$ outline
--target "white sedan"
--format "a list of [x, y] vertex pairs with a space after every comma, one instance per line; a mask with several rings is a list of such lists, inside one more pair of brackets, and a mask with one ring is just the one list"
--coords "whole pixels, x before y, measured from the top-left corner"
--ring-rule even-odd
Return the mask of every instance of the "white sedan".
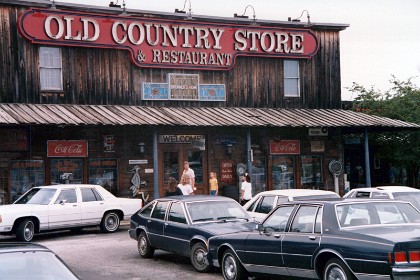
[[142, 207], [142, 199], [120, 198], [119, 199], [99, 185], [67, 184], [65, 185], [56, 185], [36, 187], [32, 188], [12, 204], [0, 206], [0, 234], [7, 235], [15, 234], [18, 239], [24, 241], [31, 241], [35, 233], [46, 231], [62, 229], [68, 229], [76, 231], [85, 227], [96, 226], [100, 226], [101, 232], [115, 232], [119, 227], [121, 220], [128, 219], [137, 211]]
[[276, 190], [261, 192], [255, 196], [243, 206], [244, 208], [251, 216], [255, 221], [262, 222], [269, 212], [279, 204], [290, 201], [315, 200], [321, 200], [341, 198], [336, 192], [322, 190], [302, 189], [283, 189], [281, 190]]

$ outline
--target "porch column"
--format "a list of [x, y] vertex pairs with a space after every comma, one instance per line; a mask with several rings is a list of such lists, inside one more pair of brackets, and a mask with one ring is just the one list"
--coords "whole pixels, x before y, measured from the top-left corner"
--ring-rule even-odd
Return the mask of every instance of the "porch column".
[[366, 187], [371, 187], [371, 179], [370, 168], [369, 149], [368, 133], [367, 129], [365, 129], [364, 136], [364, 147], [365, 161], [365, 165], [366, 183]]
[[252, 157], [251, 140], [251, 133], [249, 127], [247, 130], [247, 169], [248, 173], [252, 179]]
[[158, 138], [156, 128], [154, 128], [153, 131], [153, 160], [154, 180], [154, 199], [159, 198], [159, 181], [158, 162]]

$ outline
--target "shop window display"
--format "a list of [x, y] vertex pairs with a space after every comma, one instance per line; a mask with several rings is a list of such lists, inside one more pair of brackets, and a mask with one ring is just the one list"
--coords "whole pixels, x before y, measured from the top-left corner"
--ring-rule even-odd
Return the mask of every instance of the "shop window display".
[[51, 184], [79, 184], [83, 183], [83, 159], [51, 159]]
[[13, 202], [23, 194], [27, 191], [33, 187], [37, 186], [41, 186], [45, 184], [44, 180], [45, 176], [44, 171], [44, 160], [13, 160], [10, 164], [10, 202]]
[[304, 188], [319, 189], [323, 189], [322, 182], [322, 165], [321, 156], [315, 155], [309, 155], [305, 156], [301, 156], [302, 170], [302, 172], [301, 183]]
[[294, 170], [294, 156], [290, 155], [273, 155], [272, 158], [271, 170], [272, 184], [272, 190], [289, 189], [295, 189]]
[[106, 189], [111, 193], [116, 194], [118, 188], [117, 184], [118, 180], [117, 181], [118, 171], [118, 164], [117, 159], [109, 158], [101, 158], [97, 159], [89, 159], [89, 184], [95, 184], [100, 185]]

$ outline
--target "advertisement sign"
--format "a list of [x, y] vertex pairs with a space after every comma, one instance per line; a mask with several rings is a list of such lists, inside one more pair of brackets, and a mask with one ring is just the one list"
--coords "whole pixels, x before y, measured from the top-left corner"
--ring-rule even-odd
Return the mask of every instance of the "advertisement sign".
[[190, 144], [194, 141], [198, 141], [203, 140], [205, 139], [205, 135], [159, 135], [159, 143], [162, 144]]
[[298, 140], [272, 140], [269, 142], [270, 150], [270, 154], [274, 155], [279, 154], [300, 154], [300, 141]]
[[319, 47], [316, 35], [306, 28], [287, 28], [246, 24], [201, 22], [197, 19], [193, 21], [143, 17], [132, 15], [114, 15], [52, 9], [31, 8], [19, 16], [18, 27], [20, 34], [33, 43], [45, 45], [117, 49], [129, 51], [134, 64], [141, 67], [148, 67], [215, 70], [229, 70], [234, 66], [236, 57], [241, 56], [266, 57], [301, 58], [308, 59], [315, 55]]
[[47, 143], [47, 156], [50, 157], [88, 157], [88, 142], [85, 140], [49, 140]]
[[220, 177], [220, 181], [221, 183], [232, 184], [236, 183], [236, 179], [237, 177], [236, 175], [234, 161], [232, 160], [224, 160], [220, 161], [220, 173], [221, 171]]
[[5, 128], [0, 130], [0, 151], [4, 152], [11, 151], [27, 151], [29, 146], [28, 135], [28, 131], [27, 129], [15, 128]]

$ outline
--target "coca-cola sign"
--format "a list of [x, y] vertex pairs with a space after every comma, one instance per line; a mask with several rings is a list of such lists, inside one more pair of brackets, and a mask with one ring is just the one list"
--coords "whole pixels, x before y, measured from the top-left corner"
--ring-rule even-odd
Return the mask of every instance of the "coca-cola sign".
[[269, 144], [270, 144], [270, 154], [275, 154], [273, 155], [280, 154], [300, 154], [300, 141], [298, 140], [271, 140]]
[[50, 157], [88, 157], [88, 144], [86, 140], [49, 140], [47, 144], [47, 156]]

